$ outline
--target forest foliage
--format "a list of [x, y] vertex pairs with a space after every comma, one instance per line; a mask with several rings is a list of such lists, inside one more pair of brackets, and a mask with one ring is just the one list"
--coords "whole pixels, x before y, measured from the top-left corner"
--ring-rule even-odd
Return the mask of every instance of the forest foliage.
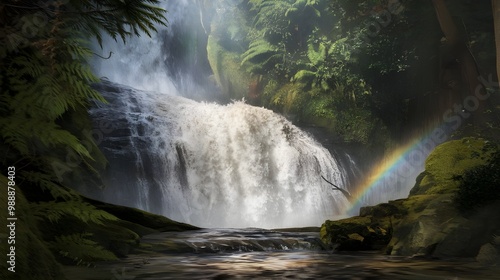
[[[248, 36], [248, 50], [242, 54], [242, 65], [252, 74], [265, 76], [270, 82], [264, 91], [265, 104], [288, 113], [297, 114], [299, 119], [311, 119], [320, 118], [329, 122], [332, 129], [343, 136], [345, 141], [367, 144], [380, 124], [376, 120], [370, 100], [373, 90], [366, 80], [366, 71], [359, 65], [366, 62], [365, 54], [370, 54], [369, 50], [371, 43], [363, 41], [359, 34], [363, 31], [359, 11], [369, 12], [367, 1], [311, 1], [293, 0], [281, 1], [249, 0], [249, 14], [251, 26]], [[359, 21], [359, 25], [343, 21], [344, 17], [354, 21]], [[399, 64], [399, 68], [405, 67]]]
[[[456, 94], [457, 88], [465, 82], [458, 72], [461, 66], [456, 64], [452, 46], [448, 44], [440, 26], [433, 1], [399, 0], [337, 0], [333, 1], [323, 0], [246, 0], [237, 2], [237, 9], [244, 11], [244, 16], [226, 20], [228, 35], [224, 35], [223, 27], [217, 27], [212, 33], [211, 37], [218, 37], [229, 52], [239, 53], [241, 67], [259, 83], [257, 93], [252, 84], [250, 98], [257, 99], [250, 102], [268, 107], [292, 117], [299, 123], [325, 126], [349, 143], [359, 143], [363, 145], [383, 146], [393, 141], [404, 141], [405, 135], [412, 135], [414, 127], [424, 127], [442, 116], [447, 107], [453, 106], [450, 95]], [[465, 42], [475, 58], [480, 75], [495, 74], [494, 63], [495, 50], [491, 7], [490, 3], [472, 4], [469, 0], [445, 1], [459, 30], [465, 34]]]
[[[117, 218], [82, 201], [80, 196], [72, 190], [66, 175], [78, 174], [90, 174], [95, 178], [99, 178], [99, 171], [106, 163], [95, 142], [89, 133], [91, 126], [87, 110], [93, 104], [107, 102], [91, 85], [99, 80], [90, 69], [88, 61], [94, 55], [91, 49], [94, 40], [101, 46], [105, 35], [124, 42], [131, 36], [149, 35], [155, 31], [158, 24], [166, 25], [165, 11], [157, 6], [158, 0], [108, 0], [104, 1], [86, 0], [55, 0], [51, 1], [3, 1], [0, 10], [2, 48], [0, 48], [0, 146], [2, 171], [13, 165], [16, 169], [16, 183], [32, 203], [31, 207], [36, 216], [46, 223], [55, 224], [65, 217], [72, 217], [86, 224], [98, 224]], [[73, 246], [80, 246], [83, 253], [96, 244], [86, 235], [58, 236], [50, 243], [55, 252], [72, 242], [71, 252], [79, 252]], [[97, 250], [95, 254], [102, 253], [108, 260], [111, 253]]]
[[484, 206], [496, 201], [500, 200], [500, 173], [498, 172], [500, 168], [500, 154], [498, 151], [490, 157], [486, 163], [468, 171], [455, 179], [461, 183], [454, 199], [462, 213], [469, 215]]

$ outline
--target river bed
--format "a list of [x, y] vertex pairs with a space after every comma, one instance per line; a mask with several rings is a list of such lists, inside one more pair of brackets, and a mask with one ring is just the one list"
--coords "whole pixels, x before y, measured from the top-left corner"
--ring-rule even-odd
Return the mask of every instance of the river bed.
[[325, 250], [318, 242], [318, 233], [300, 233], [269, 231], [258, 229], [212, 229], [175, 233], [164, 233], [146, 236], [142, 242], [147, 251], [134, 253], [119, 261], [98, 263], [93, 267], [65, 267], [64, 271], [68, 279], [84, 280], [111, 279], [121, 280], [130, 279], [302, 279], [348, 279], [352, 280], [385, 279], [422, 279], [431, 280], [500, 279], [500, 268], [483, 266], [471, 259], [437, 260], [430, 260], [382, 255], [377, 252], [356, 252], [342, 253]]

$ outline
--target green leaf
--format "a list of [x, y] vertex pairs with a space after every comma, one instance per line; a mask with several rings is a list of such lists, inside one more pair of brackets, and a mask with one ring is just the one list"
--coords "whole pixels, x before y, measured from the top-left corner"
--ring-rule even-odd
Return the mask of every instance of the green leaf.
[[264, 39], [260, 39], [260, 40], [253, 41], [250, 45], [248, 50], [244, 53], [242, 55], [242, 59], [243, 57], [241, 64], [243, 65], [245, 62], [255, 60], [260, 57], [266, 59], [273, 55], [277, 53], [277, 48], [265, 40]]
[[86, 223], [93, 223], [103, 225], [105, 221], [113, 221], [118, 219], [116, 217], [104, 211], [96, 209], [93, 205], [83, 202], [80, 200], [71, 200], [59, 202], [54, 201], [46, 202], [40, 202], [32, 205], [33, 212], [39, 219], [47, 219], [53, 223], [57, 222], [65, 216], [72, 216]]
[[89, 239], [93, 234], [87, 233], [75, 233], [75, 234], [59, 236], [55, 237], [55, 241], [51, 242], [51, 249], [57, 252], [62, 256], [74, 260], [77, 264], [83, 261], [109, 261], [118, 259], [113, 253], [105, 249], [96, 242]]

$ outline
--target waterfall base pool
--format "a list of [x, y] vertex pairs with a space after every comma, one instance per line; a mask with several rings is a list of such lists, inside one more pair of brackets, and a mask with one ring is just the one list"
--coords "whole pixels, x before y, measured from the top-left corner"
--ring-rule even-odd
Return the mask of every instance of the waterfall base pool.
[[345, 279], [356, 280], [379, 279], [423, 279], [430, 280], [499, 279], [500, 268], [484, 266], [470, 259], [450, 260], [426, 260], [382, 255], [375, 252], [335, 253], [322, 249], [316, 233], [297, 233], [270, 231], [258, 229], [225, 229], [221, 230], [204, 230], [176, 233], [165, 233], [146, 236], [143, 240], [143, 247], [149, 251], [137, 252], [120, 261], [96, 263], [94, 267], [65, 267], [64, 271], [68, 279], [96, 280], [101, 279], [115, 279], [119, 280], [132, 279], [303, 279]]

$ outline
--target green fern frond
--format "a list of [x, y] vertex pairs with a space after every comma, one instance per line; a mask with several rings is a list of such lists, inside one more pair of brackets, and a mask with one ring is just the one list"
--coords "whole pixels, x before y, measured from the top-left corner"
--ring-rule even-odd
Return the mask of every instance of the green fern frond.
[[31, 56], [24, 53], [22, 55], [16, 56], [14, 60], [11, 63], [10, 70], [7, 74], [12, 78], [18, 77], [22, 77], [24, 75], [28, 75], [32, 77], [37, 77], [42, 75], [46, 73], [47, 69], [38, 58]]
[[61, 256], [68, 258], [72, 260], [76, 263], [92, 261], [104, 261], [117, 260], [118, 258], [111, 252], [105, 249], [96, 242], [88, 238], [93, 235], [89, 233], [77, 233], [75, 234], [60, 236], [56, 237], [54, 241], [50, 243], [52, 250], [59, 252]]
[[316, 77], [316, 73], [312, 71], [304, 69], [297, 72], [292, 79], [292, 81], [301, 82], [308, 82], [314, 78]]
[[55, 66], [54, 69], [59, 72], [68, 74], [69, 76], [67, 77], [75, 78], [82, 81], [89, 82], [98, 82], [99, 80], [92, 72], [89, 66], [83, 64], [79, 61], [74, 60], [67, 63], [63, 63]]
[[257, 12], [253, 22], [253, 26], [257, 28], [263, 28], [267, 26], [271, 26], [274, 21], [274, 25], [280, 21], [284, 24], [286, 22], [285, 15], [288, 10], [292, 8], [292, 4], [287, 1], [263, 0], [254, 8]]
[[243, 58], [241, 64], [243, 64], [248, 61], [256, 60], [260, 57], [266, 59], [275, 54], [277, 54], [276, 53], [278, 49], [265, 40], [264, 39], [260, 39], [255, 41], [254, 41], [249, 45], [249, 49], [244, 53], [242, 55]]
[[25, 131], [17, 126], [17, 119], [12, 120], [8, 118], [0, 118], [0, 135], [5, 144], [9, 145], [15, 150], [19, 152], [21, 156], [32, 156], [32, 149]]
[[23, 155], [27, 156], [32, 155], [33, 149], [36, 148], [35, 144], [37, 142], [43, 145], [45, 149], [49, 149], [61, 146], [71, 150], [84, 159], [93, 160], [89, 152], [79, 139], [68, 131], [60, 128], [60, 126], [52, 122], [45, 122], [39, 119], [34, 119], [18, 116], [11, 116], [6, 118], [0, 119], [0, 134], [6, 143], [11, 145]]
[[307, 57], [313, 65], [318, 65], [323, 61], [326, 59], [328, 53], [327, 52], [327, 48], [325, 44], [323, 43], [319, 43], [318, 46], [318, 50], [316, 50], [313, 44], [309, 42], [308, 47]]
[[320, 4], [319, 1], [309, 0], [297, 0], [290, 5], [288, 9], [287, 9], [284, 15], [291, 20], [293, 20], [293, 18], [300, 18], [300, 15], [305, 13], [307, 10], [312, 11], [312, 13], [307, 13], [307, 15], [313, 15], [318, 18], [322, 17], [321, 16], [321, 11], [316, 7]]
[[142, 32], [151, 37], [152, 32], [157, 32], [156, 25], [162, 25], [166, 26], [168, 21], [164, 15], [167, 11], [157, 6], [159, 1], [150, 1], [104, 1], [104, 6], [102, 3], [91, 1], [86, 4], [74, 2], [71, 7], [73, 12], [82, 15], [78, 21], [72, 21], [72, 26], [78, 30], [87, 32], [91, 36], [97, 38], [99, 44], [102, 46], [102, 37], [101, 32], [106, 33], [116, 40], [119, 36], [124, 43], [127, 37], [134, 35], [140, 36]]
[[[38, 217], [58, 221], [64, 216], [72, 216], [86, 223], [100, 223], [117, 218], [76, 199], [76, 195], [64, 185], [53, 165], [65, 166], [68, 156], [76, 157], [76, 163], [72, 162], [71, 171], [78, 170], [79, 175], [86, 174], [89, 170], [97, 173], [92, 155], [99, 156], [95, 151], [97, 147], [90, 137], [86, 137], [81, 131], [87, 129], [87, 123], [73, 121], [74, 113], [83, 111], [82, 117], [87, 118], [87, 107], [92, 102], [105, 102], [101, 94], [92, 88], [91, 84], [100, 80], [92, 73], [87, 61], [92, 55], [89, 38], [95, 37], [101, 45], [103, 34], [108, 34], [114, 38], [121, 37], [124, 41], [128, 36], [145, 33], [150, 36], [159, 25], [166, 25], [165, 11], [157, 6], [158, 0], [111, 1], [81, 0], [83, 1], [59, 1], [58, 5], [51, 7], [54, 13], [48, 13], [34, 1], [23, 1], [22, 5], [10, 5], [7, 12], [17, 17], [7, 17], [5, 8], [0, 10], [4, 25], [0, 29], [13, 34], [24, 34], [21, 26], [15, 18], [23, 18], [41, 11], [48, 17], [44, 26], [37, 26], [38, 32], [31, 38], [22, 38], [26, 44], [20, 44], [16, 40], [14, 47], [0, 52], [8, 54], [0, 60], [0, 84], [2, 91], [0, 98], [0, 146], [6, 150], [4, 163], [19, 161], [27, 168], [19, 173], [19, 178], [27, 185], [37, 187], [43, 191], [48, 192], [60, 202], [45, 202], [32, 205]], [[72, 238], [57, 240], [62, 244]], [[96, 244], [82, 242], [81, 245], [90, 246]]]
[[48, 173], [44, 173], [35, 171], [21, 171], [21, 177], [28, 182], [38, 185], [43, 190], [49, 191], [54, 199], [73, 200], [79, 196], [75, 191], [71, 189], [65, 188], [54, 182], [58, 179], [52, 175]]
[[36, 216], [41, 219], [47, 219], [53, 223], [58, 222], [62, 218], [66, 216], [72, 216], [86, 223], [93, 223], [103, 225], [105, 221], [113, 221], [118, 219], [116, 217], [104, 211], [96, 209], [93, 205], [77, 200], [71, 200], [67, 201], [55, 202], [57, 201], [41, 202], [36, 204], [32, 204], [31, 207]]

